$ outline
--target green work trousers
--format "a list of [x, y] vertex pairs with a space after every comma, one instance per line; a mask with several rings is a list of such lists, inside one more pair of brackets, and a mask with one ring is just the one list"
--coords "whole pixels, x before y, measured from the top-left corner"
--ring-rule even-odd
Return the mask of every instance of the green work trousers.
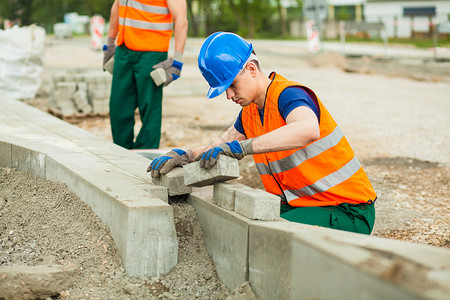
[[301, 223], [354, 232], [366, 234], [370, 234], [373, 228], [375, 217], [375, 213], [374, 202], [371, 203], [355, 205], [346, 203], [341, 204], [338, 206], [310, 207], [293, 207], [286, 204], [281, 204], [280, 217], [289, 221]]
[[[110, 113], [111, 127], [114, 143], [128, 149], [154, 149], [159, 147], [161, 132], [162, 108], [162, 86], [157, 87], [153, 81], [149, 74], [153, 69], [153, 65], [167, 59], [167, 52], [158, 52], [136, 51], [131, 50], [122, 45], [116, 48], [110, 102]], [[134, 142], [135, 109], [138, 107], [142, 126]]]

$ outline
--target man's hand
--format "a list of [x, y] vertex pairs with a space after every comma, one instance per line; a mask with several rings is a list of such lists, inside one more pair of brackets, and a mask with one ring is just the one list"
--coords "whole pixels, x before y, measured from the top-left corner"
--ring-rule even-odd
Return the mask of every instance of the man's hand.
[[164, 87], [171, 83], [174, 80], [178, 79], [180, 76], [183, 64], [182, 61], [182, 53], [176, 52], [173, 58], [169, 58], [164, 61], [153, 66], [155, 70], [150, 73], [151, 76], [157, 86], [163, 84]]
[[[232, 142], [228, 143], [224, 143], [217, 146], [201, 154], [200, 162], [200, 167], [208, 169], [215, 165], [218, 158], [222, 153], [225, 155], [235, 158], [239, 160], [249, 154], [253, 154], [252, 144], [252, 140], [248, 139], [240, 142], [236, 140]], [[196, 159], [197, 160], [200, 156], [200, 154]]]
[[185, 165], [189, 163], [193, 160], [193, 153], [189, 150], [185, 151], [180, 149], [173, 149], [167, 153], [153, 160], [147, 169], [147, 173], [151, 171], [151, 177], [158, 177], [162, 174], [166, 174], [170, 171], [177, 166], [181, 166]]
[[103, 48], [104, 54], [103, 65], [103, 69], [105, 72], [105, 66], [108, 61], [114, 56], [116, 48], [115, 42], [115, 38], [108, 37], [107, 42], [107, 43]]

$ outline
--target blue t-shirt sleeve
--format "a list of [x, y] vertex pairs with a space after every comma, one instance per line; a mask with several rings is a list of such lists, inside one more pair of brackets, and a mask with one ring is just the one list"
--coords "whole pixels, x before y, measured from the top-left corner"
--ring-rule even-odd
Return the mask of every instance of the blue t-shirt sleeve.
[[238, 117], [235, 122], [234, 125], [235, 129], [242, 134], [245, 135], [244, 129], [242, 123], [242, 108], [241, 110]]
[[[309, 107], [316, 115], [319, 121], [319, 112], [318, 105], [317, 101], [310, 96], [303, 88], [296, 86], [286, 88], [280, 95], [278, 102], [279, 111], [284, 120], [285, 120], [292, 110], [298, 107], [303, 106]], [[245, 135], [245, 132], [242, 123], [242, 108], [239, 115], [234, 124], [235, 129], [242, 134]]]
[[289, 87], [283, 90], [279, 97], [278, 103], [279, 111], [285, 121], [291, 111], [298, 107], [303, 106], [309, 107], [316, 115], [319, 121], [319, 112], [318, 105], [317, 101], [310, 96], [306, 90], [302, 88], [297, 86], [292, 86], [294, 87]]

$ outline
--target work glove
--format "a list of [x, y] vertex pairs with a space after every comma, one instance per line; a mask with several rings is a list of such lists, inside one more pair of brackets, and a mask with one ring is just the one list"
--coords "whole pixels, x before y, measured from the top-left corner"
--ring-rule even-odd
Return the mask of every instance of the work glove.
[[106, 69], [105, 67], [107, 63], [115, 54], [116, 47], [115, 42], [115, 38], [109, 37], [108, 36], [107, 42], [108, 43], [103, 46], [104, 55], [103, 64], [103, 71], [107, 70]]
[[[235, 140], [235, 141], [228, 143], [224, 143], [217, 146], [201, 154], [200, 162], [200, 167], [208, 169], [215, 165], [219, 156], [222, 154], [235, 158], [239, 160], [246, 156], [246, 155], [253, 154], [252, 141], [251, 139], [247, 139], [249, 140], [239, 141]], [[200, 156], [200, 154], [196, 159], [197, 161]]]
[[173, 149], [162, 156], [156, 158], [152, 162], [147, 169], [147, 173], [151, 171], [151, 177], [158, 177], [162, 174], [166, 174], [170, 171], [177, 166], [181, 166], [185, 165], [189, 163], [193, 160], [193, 153], [189, 150], [185, 151], [180, 149]]
[[152, 67], [156, 70], [153, 70], [150, 74], [156, 85], [160, 86], [162, 83], [164, 87], [171, 83], [172, 81], [177, 79], [180, 77], [181, 71], [183, 65], [182, 60], [182, 53], [176, 52], [175, 53], [173, 58], [169, 58], [164, 61], [157, 64]]

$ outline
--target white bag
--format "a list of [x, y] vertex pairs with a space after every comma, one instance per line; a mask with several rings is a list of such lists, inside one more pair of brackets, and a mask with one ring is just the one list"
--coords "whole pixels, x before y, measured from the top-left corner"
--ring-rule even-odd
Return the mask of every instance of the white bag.
[[43, 61], [45, 46], [45, 30], [41, 27], [34, 25], [24, 27], [15, 26], [6, 30], [0, 30], [0, 93], [3, 98], [16, 99], [25, 99], [34, 98], [41, 84], [41, 76], [43, 69]]

